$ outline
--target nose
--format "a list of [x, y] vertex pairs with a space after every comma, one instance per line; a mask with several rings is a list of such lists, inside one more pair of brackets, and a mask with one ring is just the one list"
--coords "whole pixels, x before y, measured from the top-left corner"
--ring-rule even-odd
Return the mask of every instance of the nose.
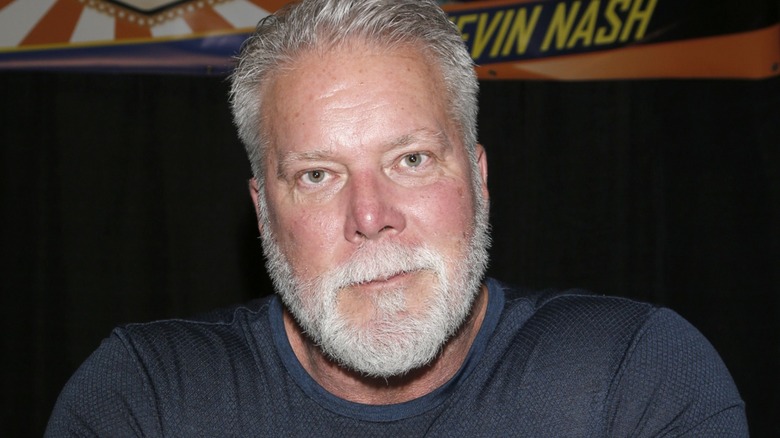
[[347, 217], [345, 224], [345, 237], [348, 241], [359, 244], [367, 240], [373, 240], [394, 235], [403, 231], [405, 227], [405, 217], [401, 212], [395, 198], [397, 195], [393, 183], [384, 175], [365, 174], [361, 175], [353, 175], [349, 183], [349, 193]]

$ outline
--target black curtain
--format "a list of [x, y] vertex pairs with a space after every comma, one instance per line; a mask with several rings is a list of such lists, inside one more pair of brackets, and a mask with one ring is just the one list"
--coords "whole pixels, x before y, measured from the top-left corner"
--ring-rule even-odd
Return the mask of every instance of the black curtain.
[[[481, 95], [480, 138], [488, 151], [494, 239], [490, 275], [510, 282], [533, 287], [584, 287], [603, 294], [626, 296], [672, 307], [698, 327], [720, 351], [746, 401], [753, 436], [771, 436], [780, 433], [774, 417], [779, 410], [780, 379], [775, 369], [780, 363], [780, 255], [777, 224], [780, 217], [780, 79], [758, 81], [673, 80], [585, 82], [484, 82]], [[0, 73], [0, 177], [2, 254], [3, 430], [14, 436], [40, 436], [59, 390], [75, 369], [116, 324], [189, 315], [270, 293], [246, 185], [250, 171], [230, 119], [225, 78], [98, 74]]]

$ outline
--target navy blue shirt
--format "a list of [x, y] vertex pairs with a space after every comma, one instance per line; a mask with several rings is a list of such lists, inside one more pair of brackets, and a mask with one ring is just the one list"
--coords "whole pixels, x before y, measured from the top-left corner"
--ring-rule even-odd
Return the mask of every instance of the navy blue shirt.
[[327, 392], [306, 373], [290, 348], [282, 321], [282, 305], [275, 295], [197, 320], [169, 320], [117, 328], [79, 369], [65, 387], [50, 419], [46, 436], [421, 436], [724, 436], [748, 436], [743, 404], [728, 371], [711, 345], [695, 328], [672, 311], [625, 299], [572, 292], [541, 294], [512, 289], [488, 278], [489, 300], [484, 322], [461, 369], [451, 380], [431, 393], [408, 402], [385, 406], [367, 405], [343, 400]]

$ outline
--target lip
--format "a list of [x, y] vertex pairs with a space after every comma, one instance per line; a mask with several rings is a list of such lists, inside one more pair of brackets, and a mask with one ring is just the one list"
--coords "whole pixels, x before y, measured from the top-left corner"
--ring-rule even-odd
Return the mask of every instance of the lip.
[[415, 271], [409, 272], [403, 271], [388, 277], [384, 277], [375, 279], [365, 282], [353, 284], [351, 287], [357, 289], [371, 290], [374, 289], [382, 289], [395, 286], [408, 280], [417, 272]]

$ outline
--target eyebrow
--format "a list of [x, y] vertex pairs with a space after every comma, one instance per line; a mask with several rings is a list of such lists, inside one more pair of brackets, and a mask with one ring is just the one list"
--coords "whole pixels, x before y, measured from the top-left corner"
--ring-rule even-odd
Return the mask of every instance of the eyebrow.
[[441, 144], [441, 145], [449, 148], [450, 144], [443, 130], [434, 131], [423, 128], [402, 136], [389, 144], [393, 147], [405, 146], [411, 144], [420, 139], [428, 139]]

